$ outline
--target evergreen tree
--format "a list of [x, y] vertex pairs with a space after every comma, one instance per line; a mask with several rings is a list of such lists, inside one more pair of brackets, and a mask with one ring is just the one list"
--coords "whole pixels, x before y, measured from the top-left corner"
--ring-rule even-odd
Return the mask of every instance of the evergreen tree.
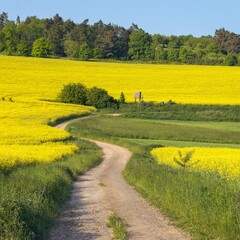
[[121, 92], [119, 100], [120, 103], [125, 103], [125, 96], [123, 92]]
[[0, 15], [0, 30], [2, 30], [4, 26], [5, 26], [8, 21], [8, 14], [6, 12], [2, 12]]

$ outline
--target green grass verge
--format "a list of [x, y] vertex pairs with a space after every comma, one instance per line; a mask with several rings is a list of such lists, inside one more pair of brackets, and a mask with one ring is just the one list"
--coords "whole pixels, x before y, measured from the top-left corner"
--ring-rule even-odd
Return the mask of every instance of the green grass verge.
[[175, 104], [171, 105], [165, 104], [167, 105], [162, 106], [158, 104], [140, 104], [131, 103], [127, 104], [122, 104], [117, 112], [123, 113], [125, 117], [132, 118], [153, 119], [164, 120], [172, 120], [195, 121], [202, 121], [233, 122], [240, 122], [240, 106], [222, 105], [204, 105], [182, 104]]
[[[214, 173], [210, 174], [203, 172], [192, 172], [185, 170], [179, 170], [166, 166], [158, 164], [149, 153], [151, 148], [149, 142], [153, 139], [142, 139], [148, 131], [149, 137], [156, 136], [154, 123], [149, 125], [147, 121], [141, 121], [130, 119], [124, 119], [117, 117], [95, 117], [81, 120], [70, 125], [69, 129], [73, 134], [100, 139], [121, 144], [127, 147], [133, 152], [133, 156], [129, 162], [124, 172], [124, 176], [128, 182], [179, 226], [187, 230], [196, 239], [240, 239], [240, 204], [239, 200], [240, 188], [240, 180], [230, 181], [222, 178], [218, 175]], [[216, 141], [219, 135], [219, 129], [206, 127], [206, 128], [201, 127], [201, 131], [193, 131], [196, 126], [177, 126], [173, 132], [174, 136], [179, 136], [182, 131], [182, 127], [186, 128], [186, 139], [191, 144], [191, 138], [197, 138], [194, 134], [202, 134], [203, 140], [210, 141]], [[137, 140], [148, 141], [140, 145], [130, 141], [131, 127], [132, 129], [132, 136], [138, 136]], [[225, 147], [226, 137], [223, 133], [223, 139], [219, 138], [219, 144]], [[164, 135], [170, 130], [172, 126], [165, 124]], [[204, 139], [204, 133], [210, 131], [213, 133]], [[163, 140], [169, 142], [170, 145], [176, 141], [170, 140]], [[235, 135], [235, 139], [238, 143], [239, 138]], [[223, 132], [229, 133], [226, 128]], [[129, 136], [127, 140], [123, 137]], [[163, 128], [159, 128], [160, 133]], [[199, 142], [196, 144], [203, 144]], [[159, 141], [159, 139], [154, 140]]]
[[128, 239], [127, 234], [126, 227], [124, 223], [120, 217], [115, 213], [112, 213], [109, 217], [107, 226], [112, 229], [112, 231], [114, 235], [113, 240], [126, 240]]
[[38, 164], [17, 168], [8, 175], [0, 175], [0, 239], [12, 239], [16, 240], [29, 239], [46, 239], [49, 228], [51, 227], [55, 218], [61, 209], [63, 203], [69, 195], [72, 185], [73, 180], [78, 176], [97, 164], [101, 161], [101, 151], [94, 144], [81, 140], [76, 140], [76, 143], [80, 148], [75, 155], [69, 156], [62, 160], [48, 164]]
[[161, 147], [162, 146], [166, 147], [170, 146], [177, 147], [202, 147], [221, 148], [240, 148], [240, 145], [238, 144], [226, 144], [218, 143], [202, 142], [184, 141], [165, 140], [142, 139], [124, 138], [118, 138], [119, 141], [123, 141], [128, 143], [132, 143], [145, 146], [157, 146]]
[[[210, 125], [206, 127], [203, 126], [187, 125], [175, 123], [163, 123], [160, 121], [153, 120], [129, 119], [124, 118], [120, 117], [102, 116], [94, 116], [96, 117], [82, 118], [78, 123], [82, 126], [81, 133], [84, 134], [92, 134], [96, 136], [100, 133], [102, 137], [110, 138], [113, 136], [119, 138], [137, 139], [152, 140], [163, 140], [197, 142], [217, 143], [226, 144], [240, 144], [240, 132], [227, 130], [226, 127], [221, 129], [220, 125], [218, 129], [214, 128], [210, 129]], [[71, 126], [70, 130], [74, 130], [74, 128], [79, 126], [76, 124]], [[218, 125], [216, 122], [214, 126]]]
[[240, 185], [240, 180], [232, 182], [227, 181], [216, 174], [212, 174], [192, 172], [184, 170], [178, 170], [162, 165], [158, 165], [154, 159], [148, 153], [147, 149], [135, 147], [133, 157], [129, 162], [124, 172], [124, 175], [128, 182], [136, 188], [142, 195], [148, 199], [179, 226], [185, 229], [194, 236], [195, 239], [240, 239], [240, 205], [239, 201]]

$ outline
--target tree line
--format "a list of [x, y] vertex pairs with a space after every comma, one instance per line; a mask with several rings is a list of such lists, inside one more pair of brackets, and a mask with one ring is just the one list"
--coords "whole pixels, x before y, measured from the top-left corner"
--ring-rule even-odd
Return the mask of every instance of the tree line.
[[65, 20], [57, 14], [51, 18], [40, 19], [35, 16], [31, 16], [22, 21], [19, 16], [15, 21], [8, 19], [8, 14], [3, 11], [0, 15], [0, 53], [10, 55], [45, 57], [49, 56], [74, 58], [82, 60], [97, 59], [109, 59], [165, 63], [197, 64], [216, 65], [240, 65], [240, 35], [228, 31], [223, 28], [216, 31], [214, 36], [207, 36], [195, 37], [191, 35], [185, 36], [167, 36], [159, 34], [150, 34], [140, 28], [136, 24], [132, 24], [128, 29], [114, 24], [105, 24], [101, 20], [91, 25], [87, 19], [80, 23], [76, 23], [69, 19]]

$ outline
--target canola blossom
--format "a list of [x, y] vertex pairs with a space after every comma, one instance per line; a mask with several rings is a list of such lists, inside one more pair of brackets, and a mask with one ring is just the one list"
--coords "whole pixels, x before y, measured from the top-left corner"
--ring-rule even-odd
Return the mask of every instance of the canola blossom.
[[64, 156], [73, 153], [77, 150], [77, 146], [63, 143], [63, 141], [70, 137], [69, 133], [59, 129], [57, 129], [47, 125], [47, 123], [55, 120], [60, 117], [66, 117], [72, 114], [80, 115], [86, 113], [94, 109], [88, 107], [48, 102], [35, 101], [17, 102], [19, 101], [10, 102], [5, 100], [0, 102], [0, 107], [2, 111], [0, 113], [0, 168], [10, 168], [17, 164], [27, 164], [35, 162], [43, 162], [48, 163], [60, 159]]
[[[62, 143], [70, 137], [69, 133], [49, 126], [48, 123], [52, 122], [59, 118], [67, 117], [70, 115], [82, 115], [94, 110], [95, 108], [77, 105], [59, 103], [51, 101], [45, 101], [44, 98], [56, 99], [57, 93], [52, 90], [56, 88], [54, 85], [48, 86], [49, 79], [44, 79], [44, 69], [38, 76], [34, 74], [34, 69], [28, 69], [31, 67], [27, 65], [28, 60], [25, 62], [26, 76], [23, 72], [19, 71], [18, 58], [4, 57], [0, 57], [0, 116], [0, 169], [5, 168], [10, 168], [17, 164], [28, 164], [34, 162], [43, 162], [47, 163], [60, 159], [64, 156], [75, 152], [77, 148], [75, 145]], [[36, 79], [41, 77], [41, 87], [32, 78], [30, 83], [29, 80], [30, 74]], [[48, 93], [53, 91], [52, 95]]]
[[66, 155], [74, 153], [78, 148], [77, 146], [73, 144], [55, 143], [51, 142], [53, 143], [47, 143], [36, 145], [1, 145], [0, 150], [0, 167], [3, 168], [10, 168], [18, 164], [27, 164], [39, 162], [45, 163], [49, 163], [53, 161], [58, 160], [65, 156]]
[[[47, 152], [54, 152], [55, 147], [54, 143], [60, 143], [69, 137], [68, 133], [48, 126], [48, 123], [60, 118], [72, 115], [79, 115], [87, 113], [95, 109], [89, 107], [58, 103], [54, 101], [64, 85], [70, 83], [81, 83], [89, 87], [97, 86], [103, 88], [108, 91], [110, 95], [118, 98], [123, 91], [127, 101], [134, 101], [134, 91], [142, 91], [144, 100], [147, 101], [167, 101], [170, 99], [178, 103], [219, 104], [240, 104], [240, 86], [238, 82], [240, 78], [240, 68], [203, 66], [163, 65], [138, 64], [106, 63], [71, 61], [56, 59], [47, 59], [18, 57], [0, 56], [0, 165], [11, 166], [18, 162], [40, 161], [30, 157], [35, 155], [36, 152], [33, 147], [28, 149], [29, 157], [27, 160], [22, 151], [28, 146], [39, 146], [43, 152], [46, 152], [46, 158], [42, 155], [41, 159], [48, 162]], [[70, 146], [66, 145], [66, 147], [60, 148], [56, 147], [56, 155], [52, 154], [52, 159], [60, 158], [65, 155], [76, 151]], [[6, 148], [15, 150], [8, 151], [8, 157], [6, 154]]]
[[179, 150], [184, 158], [188, 152], [193, 152], [192, 156], [187, 164], [189, 169], [198, 171], [217, 172], [221, 175], [229, 178], [233, 178], [240, 177], [240, 149], [222, 148], [216, 148], [194, 147], [186, 147], [182, 148], [170, 147], [166, 147], [162, 148], [156, 148], [151, 151], [151, 153], [157, 160], [160, 164], [164, 164], [176, 168], [181, 168], [181, 166], [174, 161], [174, 158], [179, 160]]
[[173, 65], [143, 64], [105, 63], [72, 61], [56, 59], [44, 59], [20, 57], [14, 57], [0, 56], [0, 96], [11, 96], [13, 100], [22, 99], [55, 99], [62, 88], [64, 84], [68, 84], [69, 82], [85, 84], [88, 88], [95, 86], [103, 88], [111, 95], [118, 99], [122, 91], [128, 101], [134, 101], [134, 91], [142, 91], [144, 101], [167, 101], [170, 99], [178, 103], [207, 104], [227, 104], [236, 105], [240, 104], [240, 86], [239, 82], [240, 76], [240, 67], [214, 66]]

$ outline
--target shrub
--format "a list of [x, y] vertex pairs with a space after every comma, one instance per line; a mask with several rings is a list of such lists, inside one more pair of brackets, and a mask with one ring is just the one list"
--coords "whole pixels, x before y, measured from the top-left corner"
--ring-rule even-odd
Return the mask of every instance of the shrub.
[[58, 97], [60, 102], [68, 103], [79, 104], [85, 105], [87, 100], [87, 89], [83, 84], [77, 83], [72, 83], [65, 85], [62, 90]]
[[105, 89], [95, 87], [88, 89], [82, 84], [78, 83], [70, 83], [66, 85], [65, 85], [62, 90], [58, 97], [58, 101], [66, 103], [70, 103], [77, 104], [93, 106], [98, 109], [103, 108], [118, 108], [119, 103], [118, 102], [118, 101], [108, 94], [108, 93]]
[[107, 91], [101, 88], [94, 87], [90, 89], [89, 89], [87, 93], [87, 105], [93, 106], [99, 109], [100, 108], [109, 108], [116, 107], [118, 106], [118, 102], [113, 97], [109, 95]]
[[125, 103], [125, 96], [123, 92], [121, 92], [119, 100], [120, 103]]

